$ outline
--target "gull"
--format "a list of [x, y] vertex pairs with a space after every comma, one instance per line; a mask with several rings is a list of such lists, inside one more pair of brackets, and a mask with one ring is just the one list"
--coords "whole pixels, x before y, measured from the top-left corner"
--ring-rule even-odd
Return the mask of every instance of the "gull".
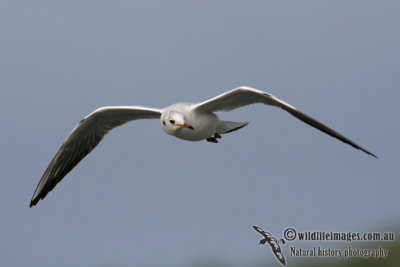
[[222, 134], [226, 134], [240, 129], [246, 126], [250, 122], [237, 122], [220, 120], [214, 112], [229, 111], [248, 105], [258, 103], [278, 107], [288, 112], [295, 117], [309, 125], [339, 140], [376, 158], [377, 156], [332, 129], [278, 98], [268, 93], [246, 86], [242, 86], [200, 103], [177, 103], [165, 108], [161, 109], [138, 106], [110, 106], [98, 108], [83, 119], [76, 125], [52, 160], [42, 176], [30, 202], [30, 207], [36, 205], [40, 199], [44, 198], [82, 159], [92, 151], [110, 130], [130, 121], [141, 119], [160, 119], [162, 129], [168, 134], [184, 140], [193, 141], [205, 140], [209, 142], [217, 143]]

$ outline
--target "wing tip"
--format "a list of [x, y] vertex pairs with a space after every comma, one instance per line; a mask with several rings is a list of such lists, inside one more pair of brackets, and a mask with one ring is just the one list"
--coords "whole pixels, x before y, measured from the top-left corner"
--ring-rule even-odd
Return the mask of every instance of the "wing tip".
[[41, 198], [39, 197], [41, 196], [37, 196], [35, 197], [34, 197], [31, 199], [29, 207], [31, 208], [37, 204]]
[[377, 159], [379, 159], [378, 156], [371, 152], [365, 149], [360, 146], [357, 146], [359, 147], [355, 147], [357, 148], [364, 152], [365, 153]]
[[[37, 187], [34, 193], [30, 202], [29, 206], [30, 208], [37, 205], [37, 204], [40, 200], [45, 198], [49, 191], [50, 193], [51, 189], [47, 191], [47, 188], [41, 188], [40, 192]], [[38, 186], [39, 188], [39, 185]]]
[[263, 231], [261, 228], [255, 225], [253, 225], [253, 229], [254, 229], [258, 232], [260, 233], [260, 231]]
[[379, 159], [378, 156], [377, 156], [374, 154], [370, 152], [368, 152], [366, 153], [372, 156], [377, 159]]
[[31, 208], [37, 204], [37, 201], [31, 200], [29, 207], [30, 208]]
[[36, 205], [40, 199], [44, 198], [42, 196], [41, 198], [41, 194], [40, 190], [41, 191], [39, 188], [41, 187], [39, 187], [41, 183], [43, 178], [42, 178], [37, 187], [34, 193], [30, 202], [29, 208], [30, 206], [30, 208]]

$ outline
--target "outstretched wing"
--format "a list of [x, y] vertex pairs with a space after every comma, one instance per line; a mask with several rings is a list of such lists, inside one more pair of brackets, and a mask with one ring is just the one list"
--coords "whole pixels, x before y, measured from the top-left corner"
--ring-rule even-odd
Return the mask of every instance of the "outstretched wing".
[[243, 86], [229, 91], [211, 99], [198, 104], [193, 107], [195, 111], [205, 113], [209, 112], [228, 111], [251, 104], [261, 103], [282, 108], [297, 118], [311, 126], [331, 136], [340, 140], [345, 143], [350, 145], [357, 149], [359, 149], [368, 154], [376, 158], [378, 157], [357, 144], [334, 130], [311, 117], [287, 103], [272, 95], [262, 91], [252, 88]]
[[286, 264], [286, 262], [280, 247], [278, 241], [274, 238], [269, 242], [268, 242], [271, 247], [274, 254], [279, 261], [284, 265]]
[[161, 117], [161, 110], [150, 108], [134, 106], [117, 106], [113, 107], [103, 107], [96, 110], [83, 119], [72, 131], [54, 157], [44, 173], [34, 193], [29, 207], [36, 205], [39, 200], [44, 198], [66, 175], [70, 171], [88, 154], [92, 151], [110, 130], [127, 122], [139, 119], [155, 119]]
[[255, 230], [266, 238], [270, 238], [272, 237], [270, 233], [264, 231], [264, 230], [257, 226], [253, 226], [253, 227]]

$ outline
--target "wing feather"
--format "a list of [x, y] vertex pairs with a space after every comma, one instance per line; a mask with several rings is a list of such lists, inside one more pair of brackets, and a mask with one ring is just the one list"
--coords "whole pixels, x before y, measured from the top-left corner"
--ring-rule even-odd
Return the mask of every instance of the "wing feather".
[[251, 104], [259, 103], [279, 107], [288, 112], [295, 117], [307, 124], [331, 136], [340, 140], [345, 143], [370, 155], [377, 158], [377, 156], [329, 127], [318, 121], [287, 103], [270, 94], [250, 87], [242, 86], [222, 94], [211, 99], [195, 105], [193, 108], [196, 112], [202, 113], [224, 111], [228, 111]]
[[33, 195], [30, 205], [31, 207], [37, 204], [39, 200], [44, 198], [83, 158], [93, 150], [108, 132], [114, 128], [132, 120], [143, 119], [158, 119], [161, 115], [161, 110], [150, 108], [134, 106], [117, 106], [115, 107], [105, 107], [97, 109], [78, 123], [69, 135], [59, 150], [54, 157], [44, 173]]

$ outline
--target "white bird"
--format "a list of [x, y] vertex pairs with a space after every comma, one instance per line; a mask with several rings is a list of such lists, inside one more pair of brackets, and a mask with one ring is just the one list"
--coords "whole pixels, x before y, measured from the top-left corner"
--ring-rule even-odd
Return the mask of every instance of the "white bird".
[[166, 133], [181, 139], [192, 141], [206, 140], [210, 142], [218, 143], [219, 135], [233, 132], [245, 126], [250, 122], [241, 122], [223, 121], [213, 112], [224, 111], [230, 111], [248, 105], [258, 103], [279, 107], [285, 110], [297, 118], [327, 134], [340, 140], [376, 158], [375, 155], [332, 129], [278, 98], [265, 92], [250, 87], [242, 86], [200, 103], [177, 103], [163, 109], [152, 108], [137, 106], [112, 106], [99, 108], [88, 115], [76, 125], [52, 160], [43, 175], [34, 193], [29, 207], [36, 205], [39, 200], [44, 198], [84, 157], [92, 151], [110, 130], [127, 122], [140, 119], [160, 119], [162, 128]]

